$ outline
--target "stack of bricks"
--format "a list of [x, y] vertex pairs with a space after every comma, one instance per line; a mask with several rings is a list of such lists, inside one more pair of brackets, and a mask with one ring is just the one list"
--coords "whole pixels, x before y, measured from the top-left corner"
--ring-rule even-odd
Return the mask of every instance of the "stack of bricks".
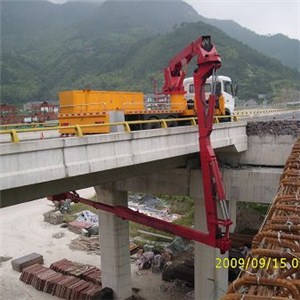
[[82, 231], [82, 229], [86, 229], [86, 230], [91, 228], [92, 227], [91, 223], [83, 221], [75, 221], [77, 220], [68, 223], [68, 229], [73, 232], [77, 234], [80, 234]]
[[[78, 264], [76, 269], [75, 267], [76, 263], [72, 263], [74, 267], [70, 266], [72, 262], [66, 260], [62, 260], [51, 265], [55, 270], [43, 266], [39, 264], [35, 264], [22, 270], [20, 280], [35, 287], [37, 290], [45, 292], [63, 299], [75, 300], [79, 299], [84, 300], [88, 300], [97, 299], [101, 294], [101, 270], [94, 267]], [[67, 266], [67, 261], [69, 265], [69, 268], [61, 268], [61, 266]], [[75, 274], [75, 276], [66, 274]]]
[[95, 283], [96, 284], [101, 285], [101, 270], [92, 265], [82, 264], [65, 259], [61, 260], [51, 264], [50, 267], [53, 270], [66, 275], [72, 275], [80, 278], [89, 282]]

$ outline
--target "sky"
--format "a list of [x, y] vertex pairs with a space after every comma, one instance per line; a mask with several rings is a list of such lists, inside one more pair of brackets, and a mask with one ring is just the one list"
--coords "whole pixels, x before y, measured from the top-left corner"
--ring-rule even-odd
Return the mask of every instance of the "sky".
[[300, 0], [220, 0], [184, 0], [189, 4], [201, 15], [208, 18], [225, 19], [230, 19], [247, 28], [259, 34], [272, 34], [281, 33], [291, 38], [300, 40]]
[[[201, 15], [208, 18], [225, 19], [230, 19], [247, 28], [259, 34], [267, 35], [272, 34], [281, 33], [291, 38], [300, 40], [300, 0], [183, 0], [189, 4]], [[52, 2], [61, 3], [67, 0], [49, 0]], [[163, 0], [155, 0], [158, 1], [165, 1]]]

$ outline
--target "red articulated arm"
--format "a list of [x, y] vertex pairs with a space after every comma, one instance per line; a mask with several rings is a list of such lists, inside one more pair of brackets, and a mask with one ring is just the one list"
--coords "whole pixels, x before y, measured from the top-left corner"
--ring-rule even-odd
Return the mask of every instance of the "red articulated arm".
[[[203, 45], [209, 41], [210, 41], [210, 36], [203, 36], [194, 41], [183, 49], [183, 50], [172, 58], [169, 62], [168, 66], [164, 70], [164, 85], [162, 89], [163, 93], [168, 94], [176, 93], [181, 92], [179, 93], [184, 93], [183, 81], [186, 75], [187, 71], [187, 67], [190, 62], [194, 56], [198, 56], [198, 63], [199, 65], [199, 60], [203, 61], [208, 51], [204, 51]], [[217, 54], [218, 58], [220, 56]], [[219, 61], [220, 64], [220, 58]]]
[[[146, 225], [157, 229], [166, 231], [185, 238], [194, 240], [219, 249], [223, 253], [231, 248], [231, 242], [229, 238], [229, 228], [232, 223], [229, 217], [226, 204], [224, 188], [217, 160], [213, 149], [211, 145], [210, 135], [212, 131], [213, 123], [213, 116], [216, 98], [214, 91], [215, 89], [215, 81], [213, 84], [213, 91], [208, 100], [205, 99], [204, 86], [207, 78], [212, 75], [215, 77], [215, 72], [221, 65], [221, 61], [220, 57], [211, 41], [210, 36], [203, 36], [190, 44], [171, 60], [169, 66], [165, 70], [165, 83], [163, 87], [163, 93], [168, 94], [184, 94], [183, 84], [183, 80], [186, 74], [185, 66], [189, 63], [194, 56], [197, 56], [197, 67], [194, 73], [194, 77], [195, 97], [198, 120], [200, 156], [206, 213], [208, 233], [177, 225], [161, 220], [133, 211], [126, 207], [116, 206], [112, 206], [82, 198], [74, 192], [55, 196], [50, 200], [60, 199], [65, 197], [75, 202], [82, 202], [113, 214], [121, 218]], [[219, 201], [223, 217], [222, 219], [218, 218], [218, 212], [217, 205]]]
[[[215, 247], [220, 248], [221, 252], [227, 251], [231, 246], [231, 242], [229, 239], [229, 226], [233, 223], [230, 221], [225, 200], [225, 193], [221, 176], [217, 160], [213, 149], [211, 145], [210, 136], [213, 125], [213, 116], [216, 98], [214, 91], [212, 93], [207, 102], [205, 98], [204, 86], [207, 78], [215, 74], [216, 70], [221, 67], [221, 59], [215, 47], [211, 42], [210, 36], [202, 36], [190, 44], [170, 60], [169, 65], [164, 71], [165, 81], [163, 88], [164, 94], [184, 94], [183, 81], [186, 75], [187, 70], [187, 66], [193, 57], [197, 55], [197, 68], [194, 72], [194, 82], [196, 107], [198, 118], [200, 157], [203, 179], [203, 185], [206, 210], [208, 232], [209, 232], [208, 244]], [[222, 220], [218, 218], [217, 209], [217, 201], [219, 201], [223, 216]]]
[[[204, 86], [206, 79], [212, 75], [214, 77], [217, 69], [221, 67], [221, 59], [211, 41], [209, 36], [204, 36], [198, 54], [197, 63], [198, 67], [194, 72], [194, 79], [195, 99], [198, 118], [200, 157], [205, 204], [206, 208], [207, 226], [210, 236], [211, 242], [216, 244], [214, 246], [219, 248], [223, 253], [231, 248], [231, 242], [229, 238], [229, 227], [232, 223], [229, 216], [225, 199], [225, 193], [221, 174], [215, 153], [211, 145], [210, 135], [212, 131], [213, 123], [213, 116], [216, 98], [214, 91], [215, 86], [212, 93], [206, 102], [205, 95]], [[220, 203], [223, 219], [218, 219], [217, 206], [217, 201]]]

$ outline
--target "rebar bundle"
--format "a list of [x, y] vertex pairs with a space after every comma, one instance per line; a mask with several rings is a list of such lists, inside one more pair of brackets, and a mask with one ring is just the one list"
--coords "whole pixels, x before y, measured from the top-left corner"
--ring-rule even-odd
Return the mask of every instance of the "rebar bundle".
[[300, 300], [300, 137], [296, 142], [288, 159], [281, 177], [279, 187], [274, 200], [258, 233], [254, 238], [252, 244], [252, 249], [241, 265], [241, 271], [238, 277], [229, 287], [227, 293], [221, 300], [245, 300], [268, 299], [278, 300], [287, 299]]

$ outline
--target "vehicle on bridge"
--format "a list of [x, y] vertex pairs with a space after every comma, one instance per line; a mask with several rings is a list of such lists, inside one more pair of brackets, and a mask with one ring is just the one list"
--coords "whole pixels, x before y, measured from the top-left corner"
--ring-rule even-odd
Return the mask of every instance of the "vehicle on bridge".
[[[152, 94], [144, 94], [140, 92], [107, 91], [85, 90], [74, 90], [59, 92], [59, 99], [60, 110], [59, 119], [59, 125], [64, 126], [104, 124], [126, 121], [152, 121], [152, 123], [142, 123], [130, 124], [131, 130], [152, 129], [161, 127], [161, 123], [156, 121], [163, 119], [174, 119], [192, 117], [197, 117], [197, 109], [195, 103], [194, 81], [192, 77], [185, 79], [187, 68], [186, 68], [192, 57], [189, 49], [186, 48], [171, 59], [168, 66], [164, 70], [164, 84], [161, 92]], [[233, 88], [231, 78], [224, 76], [217, 76], [214, 84], [211, 77], [206, 79], [204, 87], [206, 99], [208, 101], [209, 94], [214, 91], [217, 96], [214, 112], [214, 116], [220, 116], [220, 122], [231, 121], [234, 111], [235, 102], [234, 101], [235, 89]], [[82, 127], [82, 134], [108, 133], [112, 131], [114, 127], [107, 125], [105, 126], [88, 126]], [[61, 128], [59, 132], [63, 135], [75, 134], [75, 128]], [[169, 127], [184, 125], [186, 122], [176, 120], [168, 122]]]
[[[234, 114], [235, 102], [235, 97], [237, 92], [237, 88], [233, 86], [231, 78], [227, 76], [218, 75], [216, 79], [216, 95], [218, 96], [217, 100], [217, 104], [215, 110], [215, 115], [222, 116], [231, 116]], [[183, 83], [185, 92], [186, 90], [185, 98], [187, 102], [187, 106], [190, 108], [194, 107], [195, 98], [195, 94], [194, 83], [193, 77], [189, 77], [184, 79]], [[213, 87], [212, 84], [212, 77], [209, 77], [206, 81], [205, 86], [204, 84], [205, 96], [206, 100], [208, 100], [209, 95], [211, 92]], [[227, 121], [228, 118], [223, 118]]]

